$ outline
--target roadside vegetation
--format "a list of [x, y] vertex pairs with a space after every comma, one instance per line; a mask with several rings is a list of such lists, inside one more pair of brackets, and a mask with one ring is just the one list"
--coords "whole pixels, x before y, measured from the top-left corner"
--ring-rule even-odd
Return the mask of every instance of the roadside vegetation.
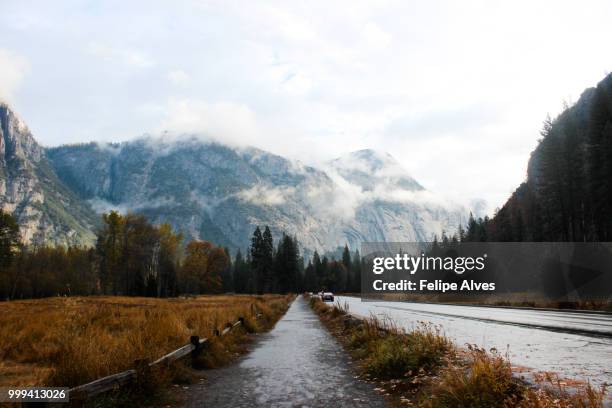
[[[285, 312], [293, 297], [289, 295], [218, 295], [164, 299], [129, 297], [61, 297], [0, 303], [0, 386], [54, 386], [73, 387], [101, 377], [134, 368], [136, 360], [152, 361], [188, 343], [192, 335], [214, 339], [209, 348], [200, 357], [200, 367], [216, 367], [227, 363], [244, 350], [248, 340], [248, 334], [269, 330]], [[178, 366], [156, 372], [148, 381], [147, 387], [159, 388], [172, 382], [190, 380], [185, 366]], [[226, 323], [236, 321], [240, 316], [245, 319], [244, 327], [227, 336], [212, 338], [215, 329], [223, 329]]]
[[549, 299], [538, 293], [521, 292], [507, 294], [503, 293], [489, 294], [474, 294], [468, 297], [464, 295], [455, 293], [401, 294], [385, 294], [380, 296], [381, 300], [444, 303], [463, 305], [479, 305], [488, 306], [513, 307], [576, 310], [601, 311], [607, 311], [612, 312], [612, 301], [604, 298], [575, 301]]
[[595, 389], [587, 384], [568, 390], [563, 381], [551, 375], [540, 376], [535, 385], [528, 384], [520, 377], [514, 374], [508, 358], [495, 350], [486, 350], [469, 344], [466, 349], [458, 348], [442, 333], [440, 328], [420, 321], [411, 332], [398, 327], [391, 321], [374, 318], [358, 319], [350, 315], [346, 306], [325, 304], [316, 297], [310, 297], [310, 304], [326, 326], [357, 362], [361, 377], [378, 385], [378, 390], [388, 396], [393, 406], [414, 406], [434, 408], [485, 408], [493, 407], [550, 408], [554, 407], [573, 408], [600, 408], [604, 406], [605, 389]]

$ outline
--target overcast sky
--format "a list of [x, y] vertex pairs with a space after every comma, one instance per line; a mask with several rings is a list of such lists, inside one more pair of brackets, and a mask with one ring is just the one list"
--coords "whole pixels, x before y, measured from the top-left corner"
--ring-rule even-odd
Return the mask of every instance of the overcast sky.
[[525, 177], [527, 159], [536, 144], [543, 119], [560, 113], [563, 101], [575, 102], [584, 88], [594, 86], [612, 67], [612, 1], [592, 1], [356, 1], [62, 1], [0, 0], [0, 96], [14, 107], [41, 143], [48, 146], [85, 141], [122, 141], [147, 133], [157, 134], [163, 131], [200, 133], [231, 144], [252, 145], [310, 163], [322, 161], [355, 149], [372, 148], [392, 153], [421, 184], [435, 192], [463, 203], [477, 197], [486, 199], [492, 208], [501, 205]]

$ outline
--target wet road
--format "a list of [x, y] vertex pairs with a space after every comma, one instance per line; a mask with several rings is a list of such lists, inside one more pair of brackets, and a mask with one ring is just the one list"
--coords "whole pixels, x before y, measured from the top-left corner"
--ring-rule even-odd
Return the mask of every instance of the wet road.
[[298, 297], [286, 314], [269, 333], [263, 334], [253, 346], [253, 351], [243, 357], [236, 363], [228, 367], [206, 371], [207, 379], [204, 383], [191, 388], [186, 406], [193, 407], [320, 407], [326, 406], [343, 407], [385, 407], [385, 400], [374, 391], [374, 386], [355, 379], [347, 356], [340, 346], [325, 329], [302, 297]]
[[441, 326], [445, 334], [452, 338], [458, 345], [475, 344], [488, 349], [494, 347], [503, 352], [508, 350], [512, 365], [528, 367], [540, 371], [554, 371], [566, 377], [588, 380], [597, 385], [605, 383], [612, 384], [612, 316], [608, 314], [593, 314], [585, 313], [463, 306], [402, 302], [361, 302], [360, 298], [346, 297], [337, 297], [337, 301], [348, 304], [351, 313], [363, 316], [375, 315], [379, 317], [387, 316], [404, 328], [411, 329], [421, 321], [427, 321]]

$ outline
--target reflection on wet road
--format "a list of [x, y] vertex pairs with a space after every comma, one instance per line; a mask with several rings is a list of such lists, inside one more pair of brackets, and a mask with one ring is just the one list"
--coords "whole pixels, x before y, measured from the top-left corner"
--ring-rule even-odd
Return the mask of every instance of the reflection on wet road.
[[361, 302], [360, 298], [346, 297], [336, 297], [339, 302], [349, 304], [349, 312], [363, 316], [387, 316], [404, 328], [411, 329], [421, 321], [427, 321], [441, 326], [444, 332], [459, 345], [476, 344], [487, 349], [493, 347], [503, 352], [509, 348], [510, 361], [515, 365], [528, 367], [540, 371], [553, 371], [567, 377], [590, 380], [592, 384], [612, 383], [612, 315], [555, 311], [481, 307], [402, 302]]
[[271, 407], [331, 406], [338, 407], [385, 407], [384, 399], [373, 390], [374, 386], [355, 379], [348, 359], [341, 347], [325, 329], [302, 297], [298, 297], [285, 315], [271, 332], [262, 335], [256, 343], [252, 352], [242, 357], [237, 363], [227, 367], [206, 372], [208, 380], [192, 389], [187, 406], [196, 407]]

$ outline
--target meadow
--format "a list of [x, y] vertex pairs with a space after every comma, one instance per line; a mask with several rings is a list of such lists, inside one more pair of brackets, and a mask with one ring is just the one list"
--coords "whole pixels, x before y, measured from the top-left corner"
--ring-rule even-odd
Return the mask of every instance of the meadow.
[[[273, 295], [252, 296], [248, 295], [213, 295], [164, 299], [133, 297], [58, 297], [34, 300], [0, 302], [0, 386], [57, 386], [72, 387], [98, 378], [134, 367], [135, 360], [153, 360], [189, 342], [189, 336], [211, 337], [215, 329], [223, 329], [225, 324], [244, 316], [246, 332], [256, 332], [268, 329], [282, 316], [291, 300], [291, 296]], [[217, 340], [213, 348], [218, 351], [223, 352], [222, 341], [247, 341], [244, 337], [228, 336], [227, 340]], [[221, 365], [223, 360], [207, 358], [208, 365]], [[224, 355], [221, 359], [230, 359], [230, 355]], [[254, 311], [261, 315], [257, 318]]]

